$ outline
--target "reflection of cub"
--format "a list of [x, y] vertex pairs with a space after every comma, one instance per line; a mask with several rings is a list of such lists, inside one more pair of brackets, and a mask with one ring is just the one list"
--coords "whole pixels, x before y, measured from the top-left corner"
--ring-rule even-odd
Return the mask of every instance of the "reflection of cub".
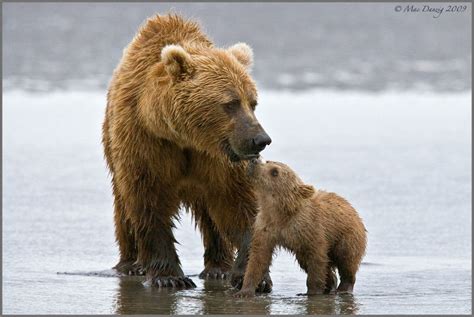
[[334, 268], [338, 269], [341, 281], [337, 289], [338, 292], [352, 292], [357, 272], [366, 248], [366, 231], [361, 219], [351, 205], [343, 198], [333, 193], [316, 190], [310, 185], [305, 185], [295, 173], [287, 165], [277, 162], [257, 163], [250, 172], [255, 177], [255, 186], [261, 209], [254, 225], [254, 231], [249, 260], [242, 288], [236, 295], [237, 297], [254, 296], [256, 287], [271, 264], [273, 250], [278, 246], [284, 247], [294, 253], [299, 264], [308, 275], [307, 280], [308, 295], [334, 292], [337, 281], [334, 274]]

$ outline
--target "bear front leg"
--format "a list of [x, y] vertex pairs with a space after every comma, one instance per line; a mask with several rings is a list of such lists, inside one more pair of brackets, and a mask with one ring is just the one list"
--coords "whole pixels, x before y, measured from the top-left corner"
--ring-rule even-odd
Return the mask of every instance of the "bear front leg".
[[114, 209], [115, 232], [116, 240], [118, 244], [120, 253], [120, 261], [113, 267], [118, 273], [128, 275], [144, 275], [143, 269], [136, 263], [137, 257], [136, 243], [133, 230], [130, 221], [126, 216], [124, 207], [118, 194], [115, 194]]
[[[264, 234], [261, 235], [256, 233], [255, 239], [251, 242], [251, 234], [248, 230], [244, 235], [242, 241], [236, 260], [235, 259], [231, 280], [231, 285], [242, 291], [238, 293], [237, 292], [236, 297], [242, 297], [249, 296], [250, 293], [254, 294], [255, 292], [262, 293], [267, 293], [271, 292], [273, 284], [269, 272], [273, 251], [273, 246], [270, 241]], [[249, 256], [251, 261], [248, 263]]]
[[146, 284], [158, 287], [192, 288], [196, 287], [192, 280], [185, 276], [181, 268], [181, 264], [174, 245], [176, 241], [172, 232], [173, 223], [171, 218], [165, 218], [159, 215], [157, 210], [148, 214], [146, 223], [137, 230], [138, 256], [138, 261], [144, 269], [146, 273]]
[[146, 284], [158, 287], [166, 287], [189, 288], [196, 287], [192, 280], [185, 276], [181, 268], [181, 264], [174, 245], [176, 241], [172, 232], [174, 216], [178, 213], [179, 199], [173, 192], [163, 190], [162, 188], [172, 188], [172, 186], [159, 186], [143, 178], [136, 178], [141, 182], [136, 182], [134, 187], [131, 186], [127, 196], [128, 200], [124, 200], [128, 212], [135, 236], [137, 248], [137, 264], [144, 269], [146, 276]]
[[204, 279], [225, 279], [230, 275], [233, 259], [233, 248], [217, 231], [214, 224], [209, 216], [207, 208], [202, 204], [195, 203], [193, 209], [196, 221], [201, 232], [205, 250], [204, 257], [204, 270], [199, 274], [199, 278]]

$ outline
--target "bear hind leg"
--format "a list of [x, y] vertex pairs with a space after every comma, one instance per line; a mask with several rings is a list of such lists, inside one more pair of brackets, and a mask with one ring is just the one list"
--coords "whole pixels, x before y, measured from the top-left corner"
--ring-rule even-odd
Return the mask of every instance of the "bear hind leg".
[[346, 248], [340, 248], [336, 259], [337, 267], [340, 279], [339, 285], [337, 289], [337, 293], [352, 293], [356, 279], [356, 274], [361, 260], [357, 257]]
[[324, 289], [324, 294], [335, 294], [337, 287], [337, 282], [338, 282], [336, 273], [332, 264], [329, 264], [327, 269], [326, 282], [325, 291]]
[[356, 279], [356, 274], [359, 268], [365, 248], [365, 244], [363, 247], [358, 247], [357, 241], [360, 241], [356, 238], [349, 241], [345, 240], [341, 241], [337, 246], [334, 251], [334, 260], [337, 266], [340, 278], [340, 282], [337, 289], [337, 293], [352, 293]]
[[326, 284], [329, 278], [333, 284], [333, 277], [330, 273], [332, 271], [329, 266], [326, 258], [319, 258], [315, 257], [309, 261], [308, 266], [307, 289], [307, 295], [314, 295], [325, 294], [327, 290], [328, 285]]
[[337, 289], [337, 293], [352, 293], [356, 279], [356, 274], [358, 267], [359, 266], [352, 263], [341, 263], [338, 267], [338, 271], [341, 279], [340, 283]]
[[329, 258], [324, 244], [320, 242], [319, 248], [310, 252], [295, 252], [296, 258], [302, 269], [308, 274], [306, 283], [307, 285], [307, 293], [302, 294], [298, 294], [299, 296], [304, 295], [311, 295], [330, 294], [334, 293], [337, 283], [337, 277], [334, 270], [334, 264]]

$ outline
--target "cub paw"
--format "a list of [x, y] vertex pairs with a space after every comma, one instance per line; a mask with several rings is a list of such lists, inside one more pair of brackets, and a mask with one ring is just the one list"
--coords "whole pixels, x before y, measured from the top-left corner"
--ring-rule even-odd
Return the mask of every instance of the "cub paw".
[[[273, 284], [270, 276], [267, 272], [262, 280], [258, 285], [255, 291], [258, 293], [270, 293], [272, 290]], [[231, 277], [231, 285], [237, 289], [241, 290], [243, 282], [244, 274], [240, 273], [233, 273]]]
[[235, 272], [235, 271], [231, 273], [230, 282], [233, 287], [239, 290], [242, 288], [243, 280], [244, 276], [244, 272]]
[[233, 295], [234, 298], [247, 298], [254, 297], [255, 295], [255, 291], [251, 289], [243, 289]]
[[325, 294], [323, 289], [315, 289], [313, 290], [308, 290], [307, 293], [298, 293], [297, 296], [309, 296], [320, 295]]
[[259, 284], [257, 287], [256, 292], [259, 293], [270, 293], [272, 290], [273, 284], [269, 274], [267, 273], [263, 279]]

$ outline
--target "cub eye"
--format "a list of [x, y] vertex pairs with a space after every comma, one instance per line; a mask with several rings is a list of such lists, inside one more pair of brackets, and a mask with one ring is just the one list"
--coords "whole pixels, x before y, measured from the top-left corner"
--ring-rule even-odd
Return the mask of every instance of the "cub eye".
[[277, 169], [275, 168], [274, 167], [271, 171], [271, 175], [274, 177], [277, 177], [279, 173]]
[[224, 110], [228, 113], [233, 113], [237, 111], [239, 109], [240, 105], [240, 101], [235, 100], [230, 102], [229, 102], [223, 105], [224, 106]]

